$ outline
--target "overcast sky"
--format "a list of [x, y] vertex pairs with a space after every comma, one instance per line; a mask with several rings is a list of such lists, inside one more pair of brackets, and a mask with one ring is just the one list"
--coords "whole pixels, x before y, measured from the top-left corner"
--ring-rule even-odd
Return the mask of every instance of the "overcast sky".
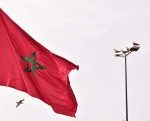
[[[113, 48], [122, 49], [132, 46], [133, 41], [140, 43], [141, 47], [139, 51], [131, 54], [128, 58], [128, 87], [129, 109], [129, 121], [150, 121], [150, 76], [149, 72], [150, 68], [150, 13], [149, 15], [150, 7], [149, 8], [150, 2], [147, 0], [12, 0], [0, 0], [0, 7], [20, 26], [35, 39], [54, 53], [64, 57], [67, 59], [80, 66], [80, 71], [73, 71], [70, 75], [70, 81], [79, 105], [77, 111], [76, 118], [69, 117], [54, 113], [51, 107], [39, 100], [32, 97], [25, 93], [6, 87], [0, 87], [0, 121], [122, 121], [125, 117], [125, 104], [124, 59], [122, 58], [117, 58], [113, 56]], [[26, 98], [23, 105], [16, 109], [16, 101]]]

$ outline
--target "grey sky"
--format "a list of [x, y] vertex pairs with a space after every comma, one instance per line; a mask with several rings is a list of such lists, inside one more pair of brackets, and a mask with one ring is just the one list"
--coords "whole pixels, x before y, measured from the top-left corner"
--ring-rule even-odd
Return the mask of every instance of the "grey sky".
[[[113, 48], [121, 49], [127, 46], [131, 47], [133, 41], [140, 43], [142, 48], [136, 53], [132, 53], [128, 58], [128, 82], [129, 104], [129, 121], [150, 121], [150, 76], [149, 72], [150, 52], [149, 46], [150, 42], [150, 14], [147, 13], [150, 11], [149, 2], [148, 0], [80, 0], [15, 0], [11, 1], [1, 0], [0, 5], [3, 10], [20, 26], [34, 38], [43, 45], [53, 52], [68, 59], [81, 67], [79, 71], [73, 71], [70, 75], [71, 84], [79, 104], [76, 118], [72, 118], [54, 113], [50, 107], [41, 101], [30, 96], [22, 92], [17, 91], [13, 89], [4, 87], [0, 87], [0, 121], [120, 121], [125, 118], [125, 107], [124, 74], [124, 62], [123, 58], [115, 58], [113, 55]], [[26, 99], [23, 106], [22, 104], [17, 110], [15, 107], [15, 102], [22, 98]]]

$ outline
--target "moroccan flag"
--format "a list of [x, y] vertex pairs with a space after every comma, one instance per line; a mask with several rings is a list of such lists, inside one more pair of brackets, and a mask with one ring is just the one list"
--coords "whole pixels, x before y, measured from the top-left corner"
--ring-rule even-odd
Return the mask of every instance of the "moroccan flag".
[[63, 58], [51, 52], [37, 42], [29, 35], [9, 18], [0, 8], [0, 68], [0, 85], [14, 88], [18, 90], [23, 91], [34, 97], [38, 98], [48, 104], [52, 106], [53, 110], [58, 113], [70, 116], [75, 116], [77, 108], [77, 102], [75, 98], [74, 94], [71, 88], [68, 76], [69, 72], [74, 69], [78, 69], [79, 67]]

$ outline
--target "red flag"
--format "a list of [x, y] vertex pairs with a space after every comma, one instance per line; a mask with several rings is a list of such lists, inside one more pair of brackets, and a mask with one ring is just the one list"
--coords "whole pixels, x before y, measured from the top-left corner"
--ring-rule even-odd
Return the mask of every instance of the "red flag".
[[54, 111], [58, 113], [70, 116], [75, 116], [77, 108], [77, 103], [69, 82], [68, 75], [72, 69], [76, 69], [80, 68], [76, 65], [57, 55], [56, 55], [48, 50], [37, 42], [15, 23], [0, 9], [0, 68], [1, 66], [0, 74], [0, 85], [11, 87], [25, 92], [32, 96], [40, 99], [49, 105], [51, 105]]

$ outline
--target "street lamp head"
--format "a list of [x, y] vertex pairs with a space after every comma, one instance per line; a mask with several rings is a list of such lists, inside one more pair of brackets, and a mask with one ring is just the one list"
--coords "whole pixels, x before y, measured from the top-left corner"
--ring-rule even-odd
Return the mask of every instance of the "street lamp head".
[[122, 51], [120, 50], [113, 49], [115, 53], [120, 53]]
[[137, 43], [133, 42], [133, 47], [130, 48], [130, 51], [138, 51], [140, 47], [141, 46]]
[[141, 47], [136, 47], [134, 46], [130, 48], [130, 51], [139, 51], [137, 50]]
[[125, 57], [129, 55], [130, 53], [134, 51], [134, 52], [139, 50], [140, 46], [138, 43], [133, 42], [133, 46], [130, 48], [126, 47], [126, 50], [120, 50], [114, 49], [115, 55], [117, 57]]
[[134, 46], [139, 46], [139, 44], [134, 42], [133, 43]]
[[122, 54], [115, 54], [116, 57], [124, 57], [126, 55]]

